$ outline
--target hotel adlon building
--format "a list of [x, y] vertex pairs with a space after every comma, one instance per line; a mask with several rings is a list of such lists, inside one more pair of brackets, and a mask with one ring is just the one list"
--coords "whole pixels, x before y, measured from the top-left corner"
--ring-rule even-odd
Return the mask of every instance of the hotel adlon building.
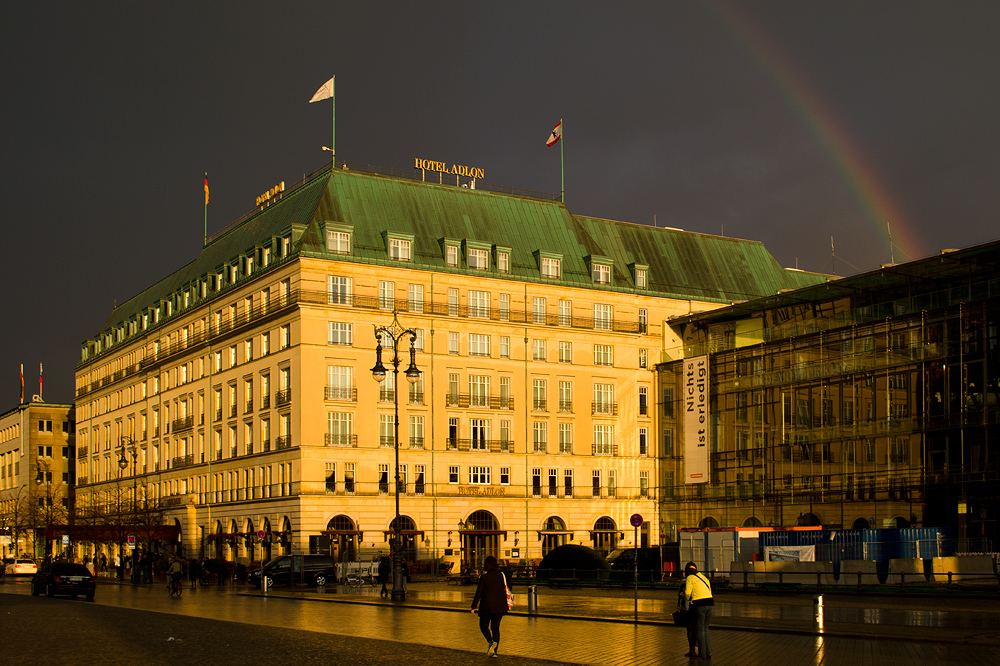
[[[573, 215], [560, 201], [484, 190], [481, 182], [432, 183], [396, 176], [327, 167], [264, 203], [207, 241], [199, 257], [116, 308], [94, 338], [84, 343], [76, 377], [78, 436], [78, 514], [108, 514], [108, 503], [124, 495], [160, 509], [164, 523], [180, 527], [177, 546], [187, 555], [263, 560], [283, 553], [330, 552], [345, 561], [388, 552], [395, 514], [394, 410], [398, 401], [400, 522], [408, 558], [415, 560], [539, 559], [554, 546], [573, 542], [606, 551], [634, 540], [629, 516], [641, 514], [640, 546], [669, 538], [672, 519], [660, 515], [655, 366], [664, 350], [681, 346], [664, 323], [666, 319], [821, 281], [821, 276], [783, 269], [760, 243]], [[411, 351], [401, 344], [398, 386], [392, 374], [392, 344], [383, 339], [384, 382], [372, 378], [376, 357], [375, 327], [394, 323], [415, 332], [416, 383], [404, 379]]]

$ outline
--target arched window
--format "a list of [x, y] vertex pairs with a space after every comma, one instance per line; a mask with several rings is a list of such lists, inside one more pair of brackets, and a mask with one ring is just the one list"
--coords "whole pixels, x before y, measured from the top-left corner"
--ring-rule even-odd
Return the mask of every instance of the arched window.
[[699, 524], [699, 528], [715, 528], [719, 527], [719, 523], [714, 517], [709, 516], [702, 519]]
[[743, 523], [742, 527], [762, 527], [762, 522], [754, 516], [750, 516]]
[[615, 521], [611, 518], [606, 516], [596, 520], [592, 534], [593, 549], [606, 556], [617, 547], [617, 543], [619, 539], [619, 534]]

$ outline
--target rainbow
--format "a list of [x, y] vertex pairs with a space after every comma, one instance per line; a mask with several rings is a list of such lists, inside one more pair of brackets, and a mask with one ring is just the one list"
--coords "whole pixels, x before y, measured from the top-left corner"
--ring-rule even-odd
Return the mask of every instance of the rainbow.
[[763, 72], [775, 81], [812, 134], [823, 148], [851, 191], [886, 249], [886, 262], [894, 254], [896, 261], [921, 257], [928, 254], [903, 210], [864, 154], [860, 146], [825, 105], [820, 94], [806, 77], [795, 69], [779, 48], [775, 40], [737, 3], [712, 2], [709, 6], [713, 7], [724, 24], [748, 50], [760, 65]]

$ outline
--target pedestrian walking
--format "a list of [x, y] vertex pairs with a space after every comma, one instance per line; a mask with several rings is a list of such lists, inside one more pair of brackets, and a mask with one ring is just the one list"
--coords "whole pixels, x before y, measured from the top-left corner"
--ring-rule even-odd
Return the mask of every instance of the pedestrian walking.
[[410, 572], [407, 560], [404, 559], [402, 562], [402, 583], [404, 595], [408, 590], [408, 584], [410, 581]]
[[698, 651], [696, 656], [689, 652], [688, 656], [694, 659], [712, 659], [712, 650], [709, 635], [709, 625], [714, 609], [714, 600], [712, 594], [711, 585], [707, 577], [699, 572], [694, 562], [688, 562], [685, 566], [685, 597], [690, 603], [691, 614], [694, 626], [695, 643]]
[[[686, 581], [682, 579], [678, 592], [677, 610], [684, 622], [688, 644], [688, 651], [684, 656], [691, 657], [696, 657], [696, 652], [695, 635], [693, 617], [693, 613], [686, 595]], [[682, 576], [686, 575], [682, 571]]]
[[378, 565], [378, 579], [381, 584], [380, 596], [385, 597], [389, 596], [389, 592], [387, 589], [387, 584], [392, 572], [392, 564], [390, 558], [387, 556], [382, 556]]
[[480, 629], [488, 644], [487, 655], [491, 657], [497, 657], [500, 638], [500, 624], [503, 617], [508, 612], [507, 597], [507, 588], [505, 576], [499, 569], [498, 561], [495, 556], [489, 555], [484, 562], [484, 571], [479, 579], [477, 589], [472, 604], [472, 612], [476, 612], [478, 606]]

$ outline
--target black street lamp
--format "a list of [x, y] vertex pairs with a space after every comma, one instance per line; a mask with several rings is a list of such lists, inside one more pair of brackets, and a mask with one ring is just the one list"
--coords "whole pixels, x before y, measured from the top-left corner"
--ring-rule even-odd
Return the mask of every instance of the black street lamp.
[[[131, 510], [133, 523], [137, 522], [136, 509], [136, 473], [137, 451], [135, 441], [129, 437], [122, 437], [120, 453], [118, 460], [118, 466], [123, 472], [130, 465], [126, 456], [126, 450], [131, 458], [132, 487]], [[130, 555], [132, 562], [131, 573], [132, 583], [138, 583], [138, 564], [135, 550], [133, 549]], [[120, 579], [124, 576], [120, 575]]]
[[391, 361], [393, 368], [394, 387], [393, 391], [394, 413], [395, 484], [395, 520], [393, 525], [394, 531], [392, 551], [392, 582], [391, 601], [405, 601], [406, 595], [403, 587], [402, 560], [400, 532], [401, 523], [400, 516], [399, 436], [398, 393], [398, 371], [400, 360], [398, 351], [399, 343], [406, 335], [410, 335], [410, 364], [404, 374], [410, 384], [416, 383], [420, 377], [420, 372], [415, 363], [415, 343], [417, 335], [413, 329], [405, 329], [398, 321], [397, 314], [394, 310], [392, 323], [388, 326], [374, 326], [377, 343], [376, 352], [376, 363], [372, 370], [372, 376], [379, 383], [385, 379], [387, 371], [382, 362], [382, 339], [392, 339], [393, 356]]
[[36, 485], [40, 487], [43, 483], [46, 485], [46, 493], [45, 498], [41, 500], [44, 510], [46, 527], [45, 530], [44, 555], [47, 557], [51, 554], [50, 549], [49, 531], [52, 525], [52, 499], [51, 472], [48, 464], [42, 461], [38, 461], [35, 481]]

